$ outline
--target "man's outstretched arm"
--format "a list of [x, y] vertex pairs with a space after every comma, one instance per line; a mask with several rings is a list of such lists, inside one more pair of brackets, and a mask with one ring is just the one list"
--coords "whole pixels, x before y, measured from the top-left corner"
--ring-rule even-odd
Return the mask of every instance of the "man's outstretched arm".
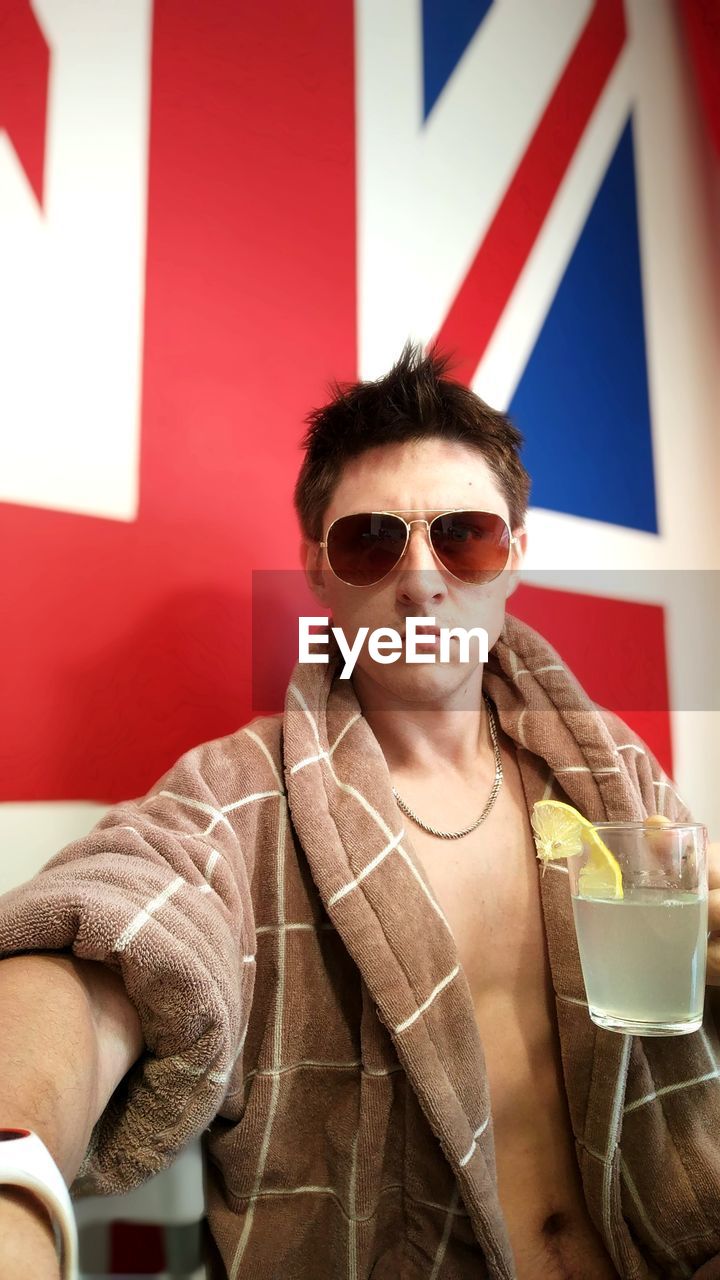
[[[60, 954], [43, 953], [13, 957], [0, 961], [0, 1127], [26, 1127], [36, 1132], [48, 1148], [69, 1185], [80, 1167], [94, 1126], [119, 1082], [142, 1052], [143, 1044], [139, 1018], [125, 991], [121, 979], [106, 966]], [[0, 1187], [0, 1275], [10, 1280], [31, 1275], [39, 1280], [55, 1280], [58, 1275], [52, 1227], [41, 1203], [26, 1193]]]
[[[30, 1127], [45, 1143], [69, 1182], [82, 1166], [82, 1189], [118, 1194], [158, 1172], [217, 1115], [238, 1060], [253, 998], [256, 943], [252, 895], [244, 851], [256, 849], [258, 823], [267, 821], [255, 800], [283, 794], [277, 759], [278, 727], [273, 719], [266, 728], [269, 744], [239, 732], [189, 750], [143, 797], [114, 805], [88, 834], [64, 847], [33, 879], [0, 897], [0, 969], [0, 1125]], [[137, 1057], [117, 1106], [106, 1103]], [[44, 1280], [41, 1270], [26, 1267], [19, 1275]], [[0, 1260], [2, 1280], [13, 1274]], [[0, 1240], [9, 1235], [0, 1222]]]

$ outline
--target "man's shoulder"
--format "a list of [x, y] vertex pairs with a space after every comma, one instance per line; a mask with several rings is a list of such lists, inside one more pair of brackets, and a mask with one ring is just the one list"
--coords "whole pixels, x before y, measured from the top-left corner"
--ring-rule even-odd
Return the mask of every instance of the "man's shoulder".
[[629, 773], [636, 775], [646, 770], [654, 780], [666, 775], [653, 750], [643, 738], [624, 720], [615, 712], [596, 704], [597, 711], [600, 715], [613, 740], [615, 750], [621, 757]]
[[615, 712], [596, 704], [596, 708], [613, 738], [616, 748], [620, 749], [624, 746], [648, 753], [649, 749], [643, 739]]
[[241, 773], [246, 780], [253, 780], [260, 789], [272, 783], [274, 788], [281, 784], [283, 770], [282, 759], [282, 713], [271, 715], [259, 716], [228, 734], [200, 743], [187, 754], [188, 763], [193, 763], [206, 778], [225, 772]]
[[230, 737], [238, 741], [239, 749], [247, 749], [247, 742], [261, 743], [279, 760], [281, 756], [282, 742], [283, 714], [279, 712], [272, 715], [258, 716], [235, 731]]

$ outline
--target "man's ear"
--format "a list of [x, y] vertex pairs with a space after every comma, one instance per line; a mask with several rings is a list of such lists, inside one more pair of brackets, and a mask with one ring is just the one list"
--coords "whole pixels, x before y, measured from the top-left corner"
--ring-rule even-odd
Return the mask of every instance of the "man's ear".
[[326, 574], [323, 568], [323, 549], [318, 542], [303, 538], [300, 545], [300, 558], [308, 585], [313, 595], [322, 603], [326, 603]]
[[527, 530], [520, 527], [513, 531], [513, 537], [518, 540], [513, 544], [510, 568], [507, 572], [506, 583], [506, 599], [512, 595], [520, 583], [520, 573], [525, 557], [527, 546]]

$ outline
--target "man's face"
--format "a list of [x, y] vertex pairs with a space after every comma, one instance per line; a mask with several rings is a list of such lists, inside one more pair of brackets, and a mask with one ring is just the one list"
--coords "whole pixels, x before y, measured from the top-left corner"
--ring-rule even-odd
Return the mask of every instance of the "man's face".
[[[340, 627], [351, 644], [360, 628], [393, 628], [403, 636], [407, 617], [433, 616], [438, 627], [485, 628], [490, 649], [502, 630], [507, 597], [514, 585], [514, 576], [506, 571], [489, 584], [475, 585], [459, 581], [440, 565], [430, 546], [425, 525], [413, 524], [406, 551], [398, 566], [377, 584], [365, 588], [343, 584], [329, 569], [325, 550], [313, 543], [306, 546], [306, 567], [313, 592], [332, 615], [332, 625]], [[408, 521], [454, 509], [480, 510], [500, 515], [509, 524], [508, 505], [481, 453], [458, 443], [435, 439], [376, 447], [346, 464], [323, 520], [323, 534], [339, 516], [374, 511], [402, 513]], [[436, 654], [434, 664], [407, 664], [402, 653], [399, 660], [387, 666], [374, 662], [364, 644], [352, 678], [359, 689], [373, 682], [376, 696], [385, 690], [389, 702], [404, 701], [420, 705], [447, 699], [469, 681], [478, 682], [477, 643], [471, 642], [469, 665], [460, 662], [458, 640], [451, 640], [451, 662], [439, 663], [439, 648], [421, 647], [420, 652]], [[522, 533], [520, 551], [515, 547], [507, 569], [519, 568], [526, 538]]]

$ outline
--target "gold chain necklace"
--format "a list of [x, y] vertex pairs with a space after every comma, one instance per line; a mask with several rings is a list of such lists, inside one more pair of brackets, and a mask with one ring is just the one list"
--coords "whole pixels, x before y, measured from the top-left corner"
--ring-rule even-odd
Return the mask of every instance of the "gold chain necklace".
[[450, 832], [442, 831], [423, 821], [400, 796], [395, 787], [392, 788], [393, 795], [400, 810], [426, 832], [438, 838], [445, 839], [459, 839], [469, 834], [478, 828], [488, 815], [494, 804], [503, 781], [503, 770], [498, 737], [497, 727], [492, 706], [488, 698], [484, 694], [487, 711], [495, 763], [495, 775], [488, 801], [478, 819], [464, 829]]

